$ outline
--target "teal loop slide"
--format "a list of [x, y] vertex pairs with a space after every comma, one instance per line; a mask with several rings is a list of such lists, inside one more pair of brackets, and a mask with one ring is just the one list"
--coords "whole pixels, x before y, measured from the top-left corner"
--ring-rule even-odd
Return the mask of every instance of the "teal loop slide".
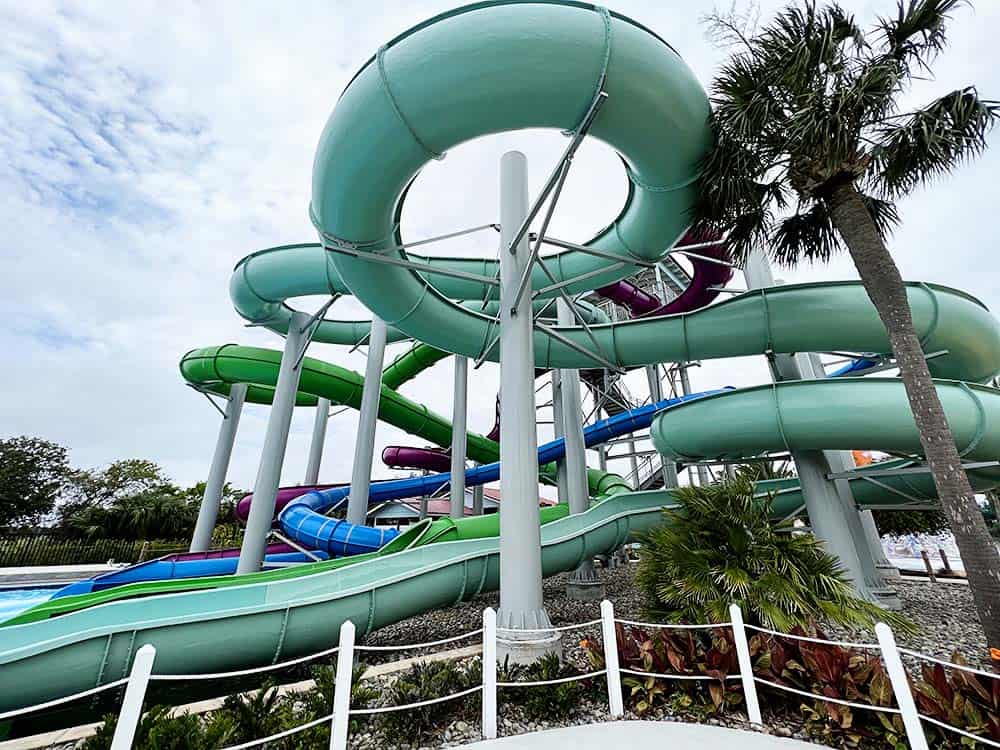
[[[438, 445], [449, 445], [452, 425], [395, 390], [446, 353], [496, 360], [497, 324], [480, 303], [497, 299], [496, 260], [424, 256], [404, 249], [398, 222], [407, 189], [428, 161], [473, 138], [529, 127], [576, 132], [601, 91], [608, 95], [588, 134], [616, 148], [626, 167], [629, 199], [612, 224], [579, 247], [546, 258], [555, 280], [573, 294], [604, 286], [633, 274], [639, 262], [660, 260], [686, 229], [699, 161], [710, 146], [709, 104], [703, 89], [672, 47], [640, 24], [591, 4], [561, 0], [480, 2], [433, 18], [392, 40], [353, 78], [330, 117], [315, 154], [310, 215], [321, 241], [267, 249], [242, 259], [230, 279], [230, 296], [240, 316], [284, 334], [297, 296], [351, 294], [390, 326], [390, 340], [415, 340], [410, 352], [387, 369], [379, 417]], [[138, 646], [155, 645], [157, 673], [203, 673], [265, 665], [327, 648], [347, 618], [364, 634], [428, 610], [457, 603], [499, 586], [499, 540], [495, 517], [416, 524], [377, 552], [251, 575], [140, 583], [51, 602], [0, 626], [0, 712], [65, 696], [125, 677]], [[652, 430], [657, 448], [672, 458], [734, 457], [798, 448], [873, 448], [913, 454], [921, 450], [899, 380], [840, 378], [729, 391], [675, 406], [656, 415]], [[891, 353], [885, 330], [859, 282], [799, 284], [756, 290], [691, 313], [590, 325], [603, 356], [622, 367], [776, 353], [848, 351], [877, 356]], [[971, 461], [994, 461], [1000, 452], [1000, 394], [982, 385], [1000, 370], [1000, 325], [981, 303], [965, 293], [932, 284], [911, 284], [906, 288], [913, 316], [946, 410], [961, 449]], [[591, 489], [599, 498], [586, 513], [541, 512], [543, 574], [569, 570], [661, 521], [661, 509], [673, 502], [669, 491], [633, 492], [608, 474], [593, 473]], [[251, 347], [225, 346], [189, 352], [180, 365], [186, 381], [224, 395], [233, 383], [250, 383], [249, 401], [270, 403], [281, 354]], [[551, 326], [534, 334], [536, 367], [600, 368], [589, 333], [579, 326]], [[308, 357], [303, 367], [298, 404], [315, 404], [317, 396], [356, 406], [364, 383], [357, 374]], [[354, 346], [370, 331], [367, 321], [322, 320], [313, 340]], [[859, 481], [855, 495], [862, 505], [905, 504], [906, 486]], [[787, 516], [802, 506], [793, 480], [767, 486], [776, 491], [774, 513]], [[495, 461], [495, 443], [470, 434], [469, 458]], [[1000, 484], [996, 468], [973, 474], [979, 489]], [[921, 498], [934, 498], [925, 478], [904, 477]], [[533, 289], [553, 286], [536, 265]]]

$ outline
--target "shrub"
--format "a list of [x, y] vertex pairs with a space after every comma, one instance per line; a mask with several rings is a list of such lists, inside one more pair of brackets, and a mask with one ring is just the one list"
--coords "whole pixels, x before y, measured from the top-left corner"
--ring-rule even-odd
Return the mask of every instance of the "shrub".
[[[914, 697], [919, 712], [930, 717], [977, 735], [1000, 742], [1000, 679], [980, 676], [957, 669], [952, 669], [949, 675], [941, 665], [923, 663], [921, 679], [913, 682]], [[929, 724], [926, 725], [939, 735], [943, 746], [968, 745], [969, 740], [962, 740], [956, 735]], [[968, 664], [958, 652], [950, 658], [953, 663], [963, 665]]]
[[[565, 716], [575, 708], [585, 696], [592, 680], [586, 679], [565, 682], [553, 685], [526, 687], [504, 688], [505, 697], [512, 703], [522, 706], [530, 719], [539, 720], [555, 716]], [[545, 681], [569, 677], [577, 673], [573, 666], [560, 660], [556, 654], [548, 653], [529, 665], [511, 664], [507, 658], [499, 665], [497, 678], [499, 682], [528, 682]]]
[[791, 521], [771, 521], [770, 499], [754, 498], [753, 485], [747, 478], [720, 484], [684, 487], [673, 491], [679, 507], [664, 510], [664, 523], [644, 535], [635, 581], [646, 596], [646, 616], [661, 621], [698, 623], [727, 621], [729, 604], [739, 604], [747, 622], [785, 631], [818, 619], [852, 628], [873, 626], [879, 619], [906, 633], [915, 628], [907, 619], [857, 596], [837, 559], [826, 552], [819, 540], [809, 534], [795, 532]]
[[[226, 716], [200, 717], [192, 714], [170, 715], [171, 707], [159, 705], [153, 707], [143, 715], [138, 725], [132, 747], [136, 750], [210, 750], [229, 744], [234, 735], [234, 728]], [[86, 739], [80, 750], [109, 750], [117, 722], [117, 714], [107, 714], [96, 734]]]
[[[442, 697], [481, 685], [481, 666], [477, 661], [464, 667], [450, 661], [418, 662], [397, 678], [391, 685], [382, 692], [381, 706], [393, 706], [414, 703]], [[461, 716], [478, 714], [481, 696], [474, 693], [465, 697], [417, 708], [381, 714], [379, 718], [379, 727], [389, 735], [405, 735], [414, 741], [429, 734], [436, 728]]]
[[[653, 629], [617, 624], [616, 633], [620, 668], [640, 672], [677, 675], [681, 677], [704, 676], [712, 680], [672, 680], [662, 677], [627, 675], [622, 677], [623, 694], [632, 710], [640, 716], [659, 706], [670, 704], [677, 710], [702, 716], [721, 712], [742, 702], [742, 690], [732, 682], [727, 682], [728, 676], [739, 672], [731, 629], [723, 628], [704, 631]], [[594, 670], [605, 668], [604, 655], [600, 644], [585, 639], [581, 644]]]

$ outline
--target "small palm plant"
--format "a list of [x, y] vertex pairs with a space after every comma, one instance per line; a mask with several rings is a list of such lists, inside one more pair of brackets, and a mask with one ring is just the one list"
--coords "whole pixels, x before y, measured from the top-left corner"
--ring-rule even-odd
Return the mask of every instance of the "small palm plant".
[[771, 521], [769, 500], [754, 497], [754, 486], [751, 480], [738, 478], [728, 483], [683, 487], [673, 491], [678, 506], [664, 510], [664, 523], [651, 530], [642, 541], [636, 579], [646, 598], [646, 614], [657, 621], [703, 623], [729, 621], [729, 604], [740, 605], [746, 622], [786, 632], [797, 626], [809, 626], [817, 620], [852, 628], [870, 627], [882, 620], [909, 633], [914, 627], [908, 620], [856, 595], [838, 560], [823, 549], [821, 542], [810, 534], [795, 531], [791, 521]]
[[969, 576], [970, 586], [989, 645], [1000, 650], [1000, 557], [989, 536], [936, 390], [912, 318], [905, 285], [886, 242], [899, 217], [894, 201], [950, 172], [985, 149], [988, 135], [1000, 116], [998, 104], [981, 98], [973, 85], [958, 89], [909, 112], [901, 106], [913, 77], [930, 74], [932, 63], [945, 46], [951, 13], [970, 4], [967, 0], [898, 0], [895, 15], [878, 18], [872, 30], [862, 29], [850, 14], [834, 2], [795, 0], [759, 29], [748, 28], [733, 16], [712, 16], [710, 29], [734, 50], [711, 84], [715, 145], [702, 166], [694, 220], [699, 229], [726, 233], [737, 262], [746, 258], [754, 248], [765, 248], [777, 262], [791, 266], [804, 260], [825, 262], [839, 249], [849, 252], [867, 293], [885, 327], [939, 497]]

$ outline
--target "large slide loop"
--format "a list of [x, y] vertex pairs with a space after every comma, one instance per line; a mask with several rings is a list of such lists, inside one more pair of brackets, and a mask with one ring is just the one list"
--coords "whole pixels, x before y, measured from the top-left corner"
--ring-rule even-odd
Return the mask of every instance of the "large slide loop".
[[[490, 317], [452, 301], [470, 298], [447, 291], [413, 270], [379, 264], [337, 252], [338, 248], [405, 259], [405, 252], [389, 248], [400, 243], [397, 221], [404, 192], [432, 153], [443, 153], [453, 146], [484, 135], [527, 128], [575, 129], [592, 101], [597, 80], [609, 97], [589, 132], [621, 153], [632, 182], [629, 201], [619, 218], [588, 244], [626, 260], [659, 260], [686, 229], [698, 163], [709, 145], [708, 101], [700, 85], [675, 51], [646, 29], [617, 14], [604, 15], [594, 6], [572, 2], [478, 3], [435, 18], [394, 40], [347, 87], [323, 131], [314, 163], [311, 215], [338, 277], [372, 312], [412, 337], [444, 350], [479, 357], [495, 326]], [[555, 264], [562, 279], [608, 267], [608, 261], [570, 250]], [[578, 292], [609, 284], [636, 271], [628, 264], [582, 281]], [[576, 364], [591, 367], [594, 363], [574, 352]], [[563, 343], [547, 342], [550, 348], [565, 349]]]

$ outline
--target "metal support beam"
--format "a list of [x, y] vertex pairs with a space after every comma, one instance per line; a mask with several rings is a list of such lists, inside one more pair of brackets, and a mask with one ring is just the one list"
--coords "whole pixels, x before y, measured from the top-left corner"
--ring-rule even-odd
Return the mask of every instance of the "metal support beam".
[[450, 518], [459, 519], [464, 517], [465, 499], [465, 468], [467, 441], [467, 402], [468, 380], [468, 358], [458, 355], [454, 359], [454, 381], [451, 449]]
[[[238, 383], [231, 386], [227, 403], [220, 426], [214, 453], [190, 547], [190, 552], [204, 552], [210, 548], [212, 535], [216, 523], [229, 464], [247, 389], [247, 383]], [[215, 407], [215, 402], [209, 399]]]
[[[552, 368], [551, 373], [552, 392], [553, 432], [556, 439], [565, 436], [564, 427], [564, 419], [562, 397], [562, 387], [561, 370]], [[559, 504], [568, 504], [568, 492], [566, 460], [565, 456], [557, 461], [557, 496]]]
[[352, 475], [346, 520], [351, 524], [364, 525], [367, 515], [376, 426], [380, 396], [383, 365], [387, 334], [387, 326], [380, 318], [373, 318], [369, 338], [369, 347], [359, 417], [358, 427], [352, 471]]
[[316, 408], [312, 436], [304, 481], [305, 486], [315, 486], [318, 482], [331, 406], [330, 400], [319, 396]]
[[293, 312], [290, 319], [264, 440], [263, 448], [236, 573], [243, 574], [260, 571], [264, 557], [267, 537], [270, 530], [275, 510], [275, 505], [287, 443], [288, 434], [296, 399], [301, 370], [300, 352], [305, 338], [304, 329], [309, 316], [301, 312]]
[[504, 154], [500, 167], [501, 248], [511, 249], [500, 253], [501, 302], [500, 309], [501, 470], [500, 557], [500, 604], [498, 614], [498, 658], [518, 663], [532, 662], [545, 653], [559, 651], [559, 635], [534, 632], [519, 634], [517, 630], [550, 628], [551, 621], [543, 606], [540, 528], [538, 514], [538, 466], [535, 422], [533, 337], [530, 296], [523, 296], [515, 316], [511, 312], [513, 296], [519, 279], [528, 261], [529, 249], [525, 235], [528, 222], [527, 164], [524, 155], [517, 151]]
[[[659, 374], [659, 366], [655, 364], [646, 365], [646, 372], [648, 385], [650, 392], [650, 398], [652, 403], [657, 403], [663, 399], [662, 385]], [[679, 486], [676, 465], [674, 462], [669, 460], [661, 459], [661, 469], [665, 488], [674, 488]]]
[[[693, 365], [690, 363], [683, 363], [678, 366], [679, 373], [683, 396], [691, 395], [692, 390], [688, 373], [688, 368]], [[708, 467], [699, 464], [696, 468], [699, 484], [705, 486], [711, 483]]]
[[449, 277], [486, 284], [486, 285], [497, 286], [499, 282], [494, 278], [423, 263], [384, 256], [368, 252], [364, 252], [333, 245], [324, 245], [324, 250], [375, 263], [396, 266], [420, 272], [429, 275], [436, 275]]
[[[565, 459], [568, 501], [571, 515], [587, 511], [590, 503], [586, 461], [586, 455], [581, 408], [582, 400], [579, 371], [575, 369], [563, 369], [560, 373], [563, 426], [565, 443]], [[604, 595], [604, 588], [594, 568], [592, 559], [584, 559], [575, 570], [567, 583], [567, 595], [571, 598], [589, 601], [601, 600]], [[570, 325], [574, 318], [574, 310], [563, 298], [556, 303], [559, 325]]]
[[[850, 488], [837, 487], [825, 477], [831, 471], [827, 458], [822, 451], [808, 450], [792, 450], [791, 454], [794, 460], [811, 527], [816, 536], [823, 541], [828, 551], [838, 557], [859, 595], [874, 601], [875, 597], [866, 580], [866, 572], [849, 525], [848, 510], [856, 516], [852, 507], [845, 507], [844, 493]], [[743, 270], [747, 287], [751, 289], [773, 287], [775, 283], [767, 257], [760, 248], [755, 248], [749, 256]], [[804, 372], [793, 355], [776, 354], [768, 359], [774, 381], [810, 379], [813, 375], [811, 367]]]

